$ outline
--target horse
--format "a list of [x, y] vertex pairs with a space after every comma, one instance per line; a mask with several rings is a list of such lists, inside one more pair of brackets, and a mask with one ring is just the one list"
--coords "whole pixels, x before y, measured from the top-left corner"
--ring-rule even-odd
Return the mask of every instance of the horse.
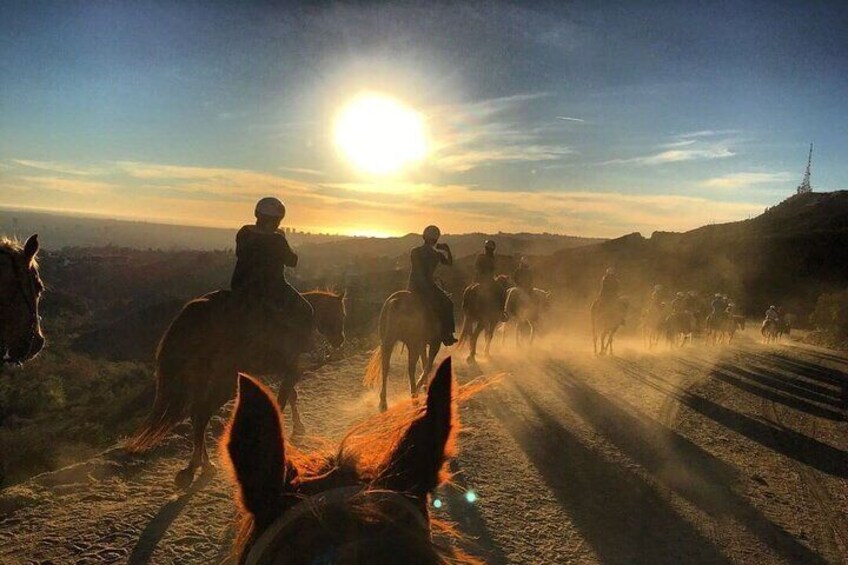
[[719, 317], [715, 317], [711, 314], [707, 317], [706, 328], [706, 337], [707, 341], [714, 344], [721, 343], [731, 343], [736, 331], [745, 329], [745, 316], [728, 314]]
[[656, 347], [663, 332], [667, 315], [665, 305], [651, 305], [643, 311], [642, 320], [642, 330], [645, 346], [649, 349]]
[[469, 342], [470, 352], [466, 362], [471, 363], [475, 361], [478, 337], [485, 330], [486, 339], [485, 354], [488, 355], [496, 327], [505, 319], [505, 301], [509, 278], [505, 275], [499, 275], [488, 289], [478, 283], [470, 284], [463, 292], [462, 309], [465, 315], [459, 338], [459, 347]]
[[[161, 339], [156, 355], [156, 396], [149, 416], [138, 432], [127, 442], [126, 447], [133, 452], [144, 451], [159, 443], [173, 427], [187, 417], [191, 419], [193, 450], [188, 465], [177, 474], [175, 481], [178, 487], [185, 488], [190, 485], [199, 466], [209, 464], [205, 443], [206, 428], [210, 419], [235, 393], [238, 371], [282, 376], [278, 399], [281, 406], [291, 405], [295, 433], [303, 433], [304, 427], [297, 409], [297, 396], [295, 385], [299, 379], [298, 358], [311, 338], [290, 328], [281, 340], [278, 329], [263, 327], [264, 319], [253, 310], [233, 300], [228, 291], [217, 291], [189, 301], [175, 318]], [[344, 343], [345, 297], [328, 291], [311, 291], [302, 294], [313, 307], [316, 328], [336, 349]]]
[[[621, 298], [617, 298], [609, 301], [602, 301], [596, 298], [592, 303], [590, 309], [594, 351], [595, 355], [613, 354], [613, 339], [616, 332], [625, 322], [628, 305], [627, 301]], [[598, 341], [600, 337], [600, 348], [598, 348]]]
[[532, 289], [532, 294], [528, 294], [526, 290], [518, 287], [512, 287], [507, 292], [504, 310], [506, 321], [504, 325], [503, 338], [505, 342], [508, 325], [512, 322], [516, 322], [516, 346], [520, 346], [522, 335], [529, 335], [529, 342], [531, 346], [536, 336], [536, 325], [543, 313], [550, 305], [551, 292], [537, 288]]
[[675, 312], [668, 316], [665, 321], [666, 338], [670, 347], [683, 347], [687, 342], [692, 343], [693, 336], [697, 328], [697, 321], [695, 315], [691, 312], [685, 310], [680, 312]]
[[238, 381], [238, 399], [219, 445], [220, 457], [234, 486], [238, 517], [234, 547], [237, 564], [283, 563], [397, 563], [438, 564], [477, 562], [433, 538], [433, 529], [446, 533], [448, 526], [430, 518], [428, 499], [447, 476], [445, 467], [453, 455], [459, 427], [450, 357], [444, 360], [429, 385], [425, 406], [396, 406], [391, 411], [360, 424], [345, 437], [335, 452], [303, 454], [286, 443], [280, 411], [269, 390], [253, 378], [240, 374]]
[[39, 304], [44, 286], [39, 274], [37, 256], [39, 249], [39, 241], [36, 233], [28, 238], [23, 246], [14, 240], [0, 237], [0, 364], [21, 365], [35, 357], [43, 348], [45, 341], [40, 325]]
[[783, 335], [789, 335], [791, 331], [791, 323], [787, 320], [774, 320], [768, 319], [763, 322], [761, 329], [761, 333], [764, 341], [766, 343], [778, 342]]
[[[376, 385], [381, 380], [380, 402], [379, 407], [381, 412], [387, 411], [387, 382], [392, 352], [399, 341], [406, 346], [408, 353], [408, 374], [411, 397], [415, 398], [426, 377], [431, 371], [442, 342], [439, 322], [435, 314], [418, 295], [408, 290], [402, 290], [394, 293], [387, 298], [382, 307], [379, 320], [379, 329], [380, 343], [373, 351], [366, 369], [364, 383], [368, 386]], [[415, 373], [420, 358], [424, 370], [417, 380]]]

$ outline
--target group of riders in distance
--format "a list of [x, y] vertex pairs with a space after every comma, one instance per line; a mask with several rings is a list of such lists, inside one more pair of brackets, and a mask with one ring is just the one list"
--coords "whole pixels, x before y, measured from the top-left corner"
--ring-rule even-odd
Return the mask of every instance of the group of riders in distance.
[[[643, 312], [642, 321], [643, 336], [647, 346], [652, 349], [663, 337], [670, 346], [681, 346], [691, 341], [696, 333], [702, 333], [706, 342], [710, 344], [730, 343], [737, 331], [745, 329], [745, 317], [738, 313], [735, 302], [727, 294], [715, 293], [708, 307], [703, 299], [694, 291], [676, 293], [669, 303], [663, 285], [654, 285], [648, 305]], [[778, 340], [781, 336], [789, 333], [791, 328], [791, 315], [784, 314], [780, 308], [773, 305], [767, 309], [761, 328], [763, 340], [768, 343]]]

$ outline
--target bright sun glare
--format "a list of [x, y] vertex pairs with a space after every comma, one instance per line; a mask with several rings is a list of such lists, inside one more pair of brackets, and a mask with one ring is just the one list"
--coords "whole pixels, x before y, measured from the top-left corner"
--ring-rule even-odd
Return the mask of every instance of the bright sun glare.
[[427, 144], [423, 120], [420, 114], [389, 97], [375, 94], [368, 94], [357, 97], [346, 105], [338, 116], [335, 127], [335, 142], [340, 151], [358, 168], [365, 172], [380, 175], [387, 175], [396, 173], [406, 166], [424, 158]]

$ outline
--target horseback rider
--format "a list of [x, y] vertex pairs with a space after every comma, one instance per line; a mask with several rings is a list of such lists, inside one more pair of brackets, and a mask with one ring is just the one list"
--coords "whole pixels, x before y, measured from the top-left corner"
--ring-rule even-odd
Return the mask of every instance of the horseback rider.
[[279, 228], [287, 210], [282, 202], [274, 197], [266, 197], [258, 201], [255, 208], [256, 224], [243, 226], [236, 235], [236, 252], [237, 260], [231, 281], [231, 288], [234, 295], [243, 301], [260, 307], [263, 312], [269, 312], [274, 322], [284, 326], [311, 329], [314, 324], [313, 308], [285, 278], [285, 268], [297, 266], [298, 257], [292, 250], [283, 231]]
[[764, 324], [770, 322], [778, 323], [780, 319], [780, 315], [778, 309], [772, 304], [765, 313], [765, 317]]
[[725, 315], [727, 310], [728, 302], [726, 299], [726, 297], [719, 293], [716, 293], [711, 303], [712, 312], [711, 313], [714, 320]]
[[455, 329], [454, 308], [451, 300], [448, 296], [435, 282], [434, 275], [437, 267], [441, 264], [449, 266], [453, 264], [452, 252], [447, 244], [437, 243], [441, 233], [437, 226], [431, 225], [425, 228], [423, 235], [424, 243], [410, 251], [411, 269], [407, 287], [413, 293], [421, 297], [428, 306], [434, 309], [440, 321], [442, 341], [447, 346], [455, 344], [457, 340], [454, 335]]
[[475, 263], [475, 269], [474, 282], [481, 284], [488, 284], [494, 282], [495, 264], [495, 259], [494, 252], [497, 244], [492, 240], [486, 240], [484, 244], [484, 251], [477, 256]]
[[671, 305], [672, 313], [680, 313], [685, 311], [686, 307], [686, 295], [682, 292], [677, 292], [675, 297], [672, 301]]
[[529, 294], [533, 294], [534, 282], [534, 277], [532, 269], [529, 264], [527, 257], [522, 256], [516, 269], [513, 274], [514, 285]]
[[619, 296], [620, 285], [619, 280], [615, 272], [615, 268], [611, 266], [606, 269], [605, 274], [602, 279], [599, 295], [599, 301], [603, 303], [609, 303], [613, 301], [618, 300]]

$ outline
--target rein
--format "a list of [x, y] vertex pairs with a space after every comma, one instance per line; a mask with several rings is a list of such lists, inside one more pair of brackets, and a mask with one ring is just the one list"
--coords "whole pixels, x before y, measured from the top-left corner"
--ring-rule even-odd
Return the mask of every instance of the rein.
[[[316, 514], [320, 509], [335, 505], [344, 504], [353, 498], [361, 495], [376, 499], [399, 501], [398, 508], [402, 510], [401, 514], [412, 516], [425, 531], [430, 530], [426, 519], [416, 507], [402, 495], [396, 492], [385, 490], [366, 490], [361, 486], [346, 487], [334, 489], [304, 498], [283, 514], [268, 528], [263, 532], [252, 546], [244, 561], [245, 565], [259, 565], [264, 562], [266, 554], [283, 530], [305, 515], [311, 513]], [[403, 516], [393, 515], [394, 521], [399, 519]]]

